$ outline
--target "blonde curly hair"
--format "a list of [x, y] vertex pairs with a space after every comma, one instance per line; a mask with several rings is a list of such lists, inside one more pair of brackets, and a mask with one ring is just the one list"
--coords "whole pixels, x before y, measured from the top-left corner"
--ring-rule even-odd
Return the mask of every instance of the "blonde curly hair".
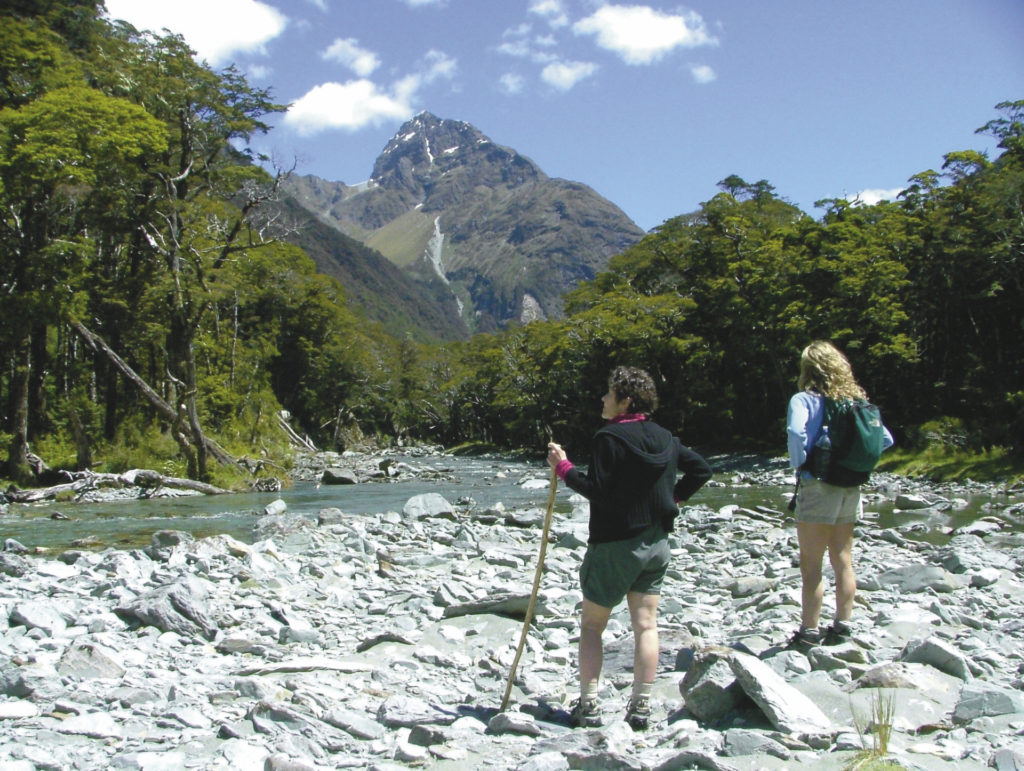
[[798, 385], [801, 390], [814, 391], [826, 397], [837, 400], [850, 399], [867, 399], [866, 391], [856, 382], [850, 363], [840, 350], [829, 341], [819, 340], [813, 342], [802, 351], [800, 363], [800, 374]]

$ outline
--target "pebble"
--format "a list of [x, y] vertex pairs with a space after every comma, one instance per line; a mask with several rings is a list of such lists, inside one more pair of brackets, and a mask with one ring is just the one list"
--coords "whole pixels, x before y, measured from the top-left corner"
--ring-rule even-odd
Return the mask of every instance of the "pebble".
[[[784, 649], [799, 620], [799, 570], [795, 529], [783, 513], [790, 475], [778, 466], [735, 471], [736, 481], [773, 490], [778, 506], [709, 508], [698, 503], [683, 508], [671, 538], [674, 560], [662, 592], [660, 658], [649, 731], [633, 732], [623, 720], [631, 680], [632, 638], [626, 608], [614, 611], [605, 636], [605, 670], [600, 693], [603, 726], [583, 731], [569, 728], [567, 708], [577, 691], [578, 573], [586, 538], [587, 503], [576, 496], [572, 515], [554, 517], [537, 601], [505, 712], [501, 708], [535, 575], [544, 512], [495, 508], [479, 513], [434, 494], [412, 497], [400, 511], [358, 518], [327, 508], [312, 521], [287, 513], [287, 494], [257, 524], [251, 545], [222, 534], [197, 540], [187, 533], [161, 531], [146, 549], [65, 552], [56, 559], [29, 556], [13, 548], [0, 554], [0, 729], [0, 767], [13, 769], [200, 768], [262, 769], [395, 768], [481, 769], [656, 768], [775, 769], [800, 764], [842, 769], [872, 744], [879, 705], [892, 704], [889, 760], [905, 768], [952, 769], [1019, 768], [1024, 757], [1024, 541], [994, 507], [984, 527], [962, 527], [940, 546], [874, 525], [870, 516], [857, 529], [858, 598], [850, 642], [803, 652]], [[909, 481], [882, 476], [865, 499], [932, 506], [978, 492], [978, 485], [917, 488]], [[361, 479], [406, 473], [398, 466], [336, 455], [305, 466], [311, 479], [346, 468]], [[827, 588], [823, 623], [830, 621], [831, 584]]]

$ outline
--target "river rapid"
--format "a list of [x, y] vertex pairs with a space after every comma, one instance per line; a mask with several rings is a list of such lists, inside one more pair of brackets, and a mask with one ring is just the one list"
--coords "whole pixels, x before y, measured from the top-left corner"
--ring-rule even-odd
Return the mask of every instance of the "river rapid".
[[[72, 548], [136, 548], [148, 545], [154, 531], [183, 530], [198, 539], [224, 533], [249, 544], [260, 537], [254, 526], [269, 504], [282, 500], [288, 515], [315, 520], [320, 510], [334, 507], [351, 516], [371, 516], [390, 511], [401, 511], [406, 501], [423, 493], [438, 493], [466, 513], [499, 507], [512, 510], [546, 506], [549, 471], [546, 464], [492, 455], [463, 458], [434, 451], [402, 451], [332, 456], [318, 464], [312, 455], [298, 469], [295, 480], [279, 492], [264, 492], [136, 498], [101, 490], [83, 500], [10, 505], [0, 512], [0, 539], [12, 539], [30, 550], [61, 551]], [[881, 527], [896, 527], [911, 539], [941, 543], [957, 528], [981, 527], [986, 520], [998, 520], [1003, 534], [1024, 532], [1024, 489], [977, 483], [944, 485], [878, 473], [865, 489], [865, 516]], [[734, 455], [709, 457], [716, 474], [712, 482], [689, 501], [717, 511], [727, 507], [784, 512], [792, 489], [791, 474], [784, 459]], [[321, 484], [319, 470], [332, 462], [350, 465], [384, 463], [408, 471], [396, 478], [342, 485]], [[560, 484], [555, 499], [555, 514], [572, 512], [571, 491]], [[911, 510], [897, 507], [899, 495], [915, 495], [928, 504]]]

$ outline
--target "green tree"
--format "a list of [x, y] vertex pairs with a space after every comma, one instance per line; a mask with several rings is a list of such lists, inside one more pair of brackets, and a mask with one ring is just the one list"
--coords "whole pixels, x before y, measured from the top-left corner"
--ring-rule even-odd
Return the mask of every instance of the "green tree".
[[[166, 126], [169, 136], [168, 148], [156, 158], [152, 178], [130, 223], [132, 236], [124, 247], [110, 254], [118, 262], [106, 272], [141, 274], [147, 277], [138, 294], [126, 300], [125, 308], [144, 307], [164, 331], [163, 340], [152, 341], [162, 365], [163, 383], [172, 392], [171, 404], [177, 405], [171, 429], [187, 462], [189, 476], [208, 477], [208, 456], [212, 451], [222, 461], [227, 457], [208, 441], [201, 424], [199, 386], [195, 346], [209, 315], [231, 278], [230, 265], [267, 241], [256, 214], [276, 189], [275, 181], [251, 162], [254, 155], [246, 146], [251, 137], [268, 129], [263, 116], [284, 108], [271, 102], [267, 91], [251, 88], [233, 68], [218, 74], [194, 61], [193, 53], [179, 36], [153, 38], [122, 24], [101, 44], [93, 60], [92, 75], [97, 86], [112, 93], [130, 95]], [[116, 330], [119, 318], [101, 318], [101, 324]]]
[[[986, 425], [987, 440], [1020, 447], [1018, 438], [1022, 419], [1014, 396], [1022, 388], [1022, 347], [1020, 342], [1024, 324], [1019, 301], [1022, 291], [1024, 228], [1024, 101], [997, 104], [1001, 116], [977, 130], [996, 137], [1003, 152], [994, 162], [974, 150], [948, 153], [943, 168], [949, 185], [939, 186], [940, 174], [929, 172], [925, 186], [916, 177], [903, 203], [913, 216], [916, 242], [904, 259], [909, 272], [913, 331], [921, 356], [920, 378], [912, 392], [917, 393], [916, 417], [921, 420], [936, 416], [951, 416]], [[1006, 421], [1006, 410], [1017, 418]]]
[[4, 288], [2, 312], [8, 322], [4, 333], [15, 358], [15, 374], [11, 383], [12, 420], [8, 464], [12, 477], [26, 479], [31, 413], [32, 373], [42, 374], [46, 367], [45, 357], [47, 332], [69, 308], [82, 280], [82, 269], [96, 249], [95, 239], [88, 233], [89, 214], [106, 196], [106, 191], [144, 173], [146, 159], [164, 150], [168, 138], [163, 126], [138, 106], [83, 86], [57, 88], [26, 104], [0, 111], [0, 199], [4, 216], [0, 223], [0, 241], [7, 256], [0, 279]]
[[0, 14], [0, 108], [18, 107], [28, 103], [52, 89], [72, 85], [84, 85], [84, 77], [80, 66], [67, 49], [62, 38], [41, 22]]

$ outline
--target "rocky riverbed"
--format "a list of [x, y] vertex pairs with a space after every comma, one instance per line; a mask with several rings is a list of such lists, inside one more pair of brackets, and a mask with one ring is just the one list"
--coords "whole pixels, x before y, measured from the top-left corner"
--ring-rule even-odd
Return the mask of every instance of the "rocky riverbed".
[[[574, 497], [572, 514], [554, 519], [536, 609], [506, 710], [499, 712], [535, 575], [544, 511], [451, 503], [437, 494], [416, 495], [400, 510], [355, 518], [330, 507], [311, 517], [289, 515], [286, 490], [257, 522], [252, 544], [221, 536], [196, 540], [184, 532], [160, 531], [145, 550], [74, 550], [44, 558], [0, 552], [0, 713], [0, 769], [300, 769], [421, 767], [443, 769], [706, 769], [846, 768], [885, 737], [890, 762], [912, 769], [1024, 768], [1024, 538], [1019, 534], [1023, 505], [996, 489], [987, 515], [934, 544], [915, 538], [919, 524], [880, 529], [871, 510], [885, 504], [936, 511], [960, 506], [972, 486], [936, 488], [879, 474], [868, 496], [855, 554], [859, 589], [852, 640], [803, 653], [783, 648], [800, 618], [796, 533], [785, 511], [790, 476], [779, 462], [755, 468], [719, 463], [715, 482], [763, 486], [776, 505], [707, 507], [698, 493], [680, 515], [672, 541], [674, 558], [661, 603], [661, 659], [650, 730], [635, 733], [622, 720], [631, 681], [632, 644], [627, 611], [620, 607], [606, 631], [601, 729], [570, 729], [565, 708], [576, 694], [577, 574], [586, 535], [587, 503]], [[542, 489], [547, 476], [540, 467], [530, 484]]]

